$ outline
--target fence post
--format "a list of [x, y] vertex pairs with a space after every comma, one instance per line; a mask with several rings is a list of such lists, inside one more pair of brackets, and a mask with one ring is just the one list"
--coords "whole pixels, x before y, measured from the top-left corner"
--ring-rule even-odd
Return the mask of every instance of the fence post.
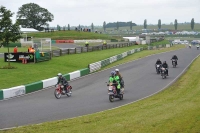
[[53, 50], [51, 52], [52, 54], [52, 58], [53, 56]]
[[60, 49], [60, 56], [62, 56], [62, 49]]

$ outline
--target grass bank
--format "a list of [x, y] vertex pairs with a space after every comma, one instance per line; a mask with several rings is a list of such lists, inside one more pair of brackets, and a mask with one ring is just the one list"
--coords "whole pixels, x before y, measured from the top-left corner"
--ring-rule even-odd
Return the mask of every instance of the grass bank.
[[[34, 132], [41, 133], [80, 133], [140, 133], [161, 133], [199, 133], [200, 129], [200, 92], [200, 81], [199, 79], [200, 71], [199, 67], [200, 63], [200, 56], [190, 67], [188, 71], [175, 83], [171, 86], [164, 90], [153, 96], [140, 101], [115, 109], [93, 114], [72, 119], [65, 120], [52, 122], [48, 122], [38, 125], [34, 125], [26, 126], [5, 131], [2, 131], [2, 133], [30, 133]], [[127, 57], [126, 59], [131, 57]]]
[[164, 41], [155, 42], [150, 44], [150, 46], [155, 46], [163, 44], [169, 44], [171, 43], [167, 40], [162, 40]]
[[34, 38], [51, 38], [53, 40], [75, 40], [90, 39], [103, 39], [107, 40], [112, 38], [111, 37], [107, 35], [103, 34], [89, 32], [85, 32], [71, 31], [57, 31], [53, 32], [43, 32], [31, 33], [27, 33], [27, 36], [30, 36]]

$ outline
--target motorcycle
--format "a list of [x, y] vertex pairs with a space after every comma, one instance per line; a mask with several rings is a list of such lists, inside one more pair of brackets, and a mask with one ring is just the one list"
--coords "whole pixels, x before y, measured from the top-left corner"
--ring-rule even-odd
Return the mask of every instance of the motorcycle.
[[167, 77], [166, 70], [166, 69], [162, 67], [161, 69], [161, 73], [162, 79], [166, 78]]
[[58, 84], [56, 87], [55, 91], [54, 92], [55, 97], [58, 99], [60, 99], [62, 95], [67, 95], [69, 98], [72, 94], [72, 90], [71, 92], [72, 89], [72, 86], [69, 85], [65, 88], [67, 89], [65, 89], [63, 84]]
[[197, 50], [199, 50], [199, 46], [197, 46]]
[[189, 45], [190, 50], [191, 48], [191, 46]]
[[156, 64], [156, 70], [157, 74], [160, 74], [161, 70], [161, 65], [160, 64]]
[[176, 65], [177, 60], [173, 59], [172, 60], [172, 64], [175, 69]]
[[109, 101], [112, 102], [114, 101], [114, 98], [120, 98], [118, 99], [123, 100], [123, 96], [124, 92], [123, 94], [124, 88], [120, 89], [120, 93], [118, 96], [117, 93], [116, 88], [114, 84], [112, 83], [108, 84], [107, 83], [108, 89]]

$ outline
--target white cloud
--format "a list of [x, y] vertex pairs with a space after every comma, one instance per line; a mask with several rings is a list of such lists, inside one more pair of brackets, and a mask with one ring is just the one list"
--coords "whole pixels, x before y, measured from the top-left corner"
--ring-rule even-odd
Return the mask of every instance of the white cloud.
[[[5, 7], [13, 12], [17, 13], [19, 7], [20, 7], [24, 4], [31, 3], [35, 3], [46, 9], [54, 15], [54, 21], [50, 23], [50, 26], [55, 26], [58, 24], [62, 26], [69, 24], [72, 26], [76, 26], [80, 24], [83, 25], [91, 25], [92, 22], [95, 25], [102, 25], [104, 21], [109, 22], [124, 21], [131, 21], [137, 24], [143, 24], [145, 18], [147, 22], [153, 24], [157, 24], [159, 18], [163, 23], [167, 23], [174, 22], [175, 18], [180, 22], [190, 22], [193, 17], [196, 22], [200, 22], [200, 16], [199, 18], [200, 10], [199, 6], [200, 4], [200, 0], [122, 0], [124, 1], [108, 0], [60, 0], [53, 1], [45, 0], [21, 0], [16, 2], [16, 0], [5, 0], [1, 0], [1, 5]], [[15, 17], [12, 18], [15, 19]]]

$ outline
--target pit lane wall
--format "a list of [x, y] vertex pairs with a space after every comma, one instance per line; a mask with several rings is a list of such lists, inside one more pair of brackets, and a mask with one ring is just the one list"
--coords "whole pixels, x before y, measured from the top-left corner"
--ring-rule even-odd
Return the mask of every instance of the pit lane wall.
[[[4, 89], [0, 90], [0, 100], [8, 99], [10, 98], [19, 96], [37, 91], [53, 86], [57, 83], [57, 77], [51, 77], [53, 78], [46, 79], [32, 83], [26, 85], [22, 85], [6, 89]], [[75, 79], [89, 74], [93, 72], [97, 71], [102, 68], [114, 62], [122, 59], [125, 58], [125, 57], [133, 54], [144, 50], [143, 46], [139, 48], [136, 48], [111, 57], [104, 60], [99, 61], [88, 65], [88, 68], [86, 68], [79, 70], [66, 74], [62, 75], [69, 81], [73, 80]], [[166, 45], [160, 45], [159, 48], [164, 47], [166, 47]], [[149, 49], [154, 49], [153, 47]], [[169, 47], [168, 44], [167, 47]]]

